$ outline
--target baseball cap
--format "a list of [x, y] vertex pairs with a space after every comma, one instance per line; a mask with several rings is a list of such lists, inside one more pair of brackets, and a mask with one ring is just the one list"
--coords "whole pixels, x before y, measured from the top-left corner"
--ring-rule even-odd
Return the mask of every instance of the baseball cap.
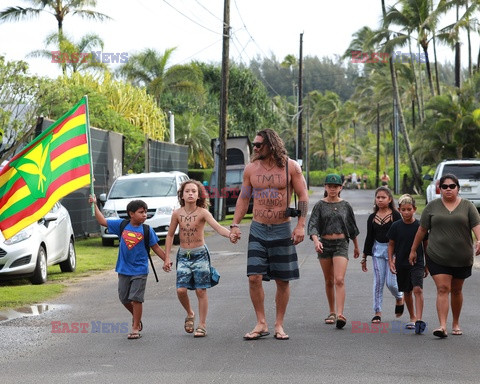
[[342, 181], [340, 176], [337, 174], [328, 174], [325, 179], [325, 184], [331, 184], [342, 185]]

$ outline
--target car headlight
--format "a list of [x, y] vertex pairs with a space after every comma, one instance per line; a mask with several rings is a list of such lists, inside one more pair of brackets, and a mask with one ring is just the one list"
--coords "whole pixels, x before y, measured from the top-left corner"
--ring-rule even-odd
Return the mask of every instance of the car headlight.
[[115, 210], [105, 209], [104, 208], [103, 213], [105, 218], [110, 218], [115, 217], [113, 218], [118, 218], [118, 215], [116, 211]]
[[25, 240], [31, 237], [33, 233], [33, 227], [28, 227], [14, 235], [14, 236], [3, 242], [7, 245], [12, 245]]
[[174, 210], [173, 207], [169, 207], [165, 206], [166, 207], [161, 207], [157, 208], [155, 215], [172, 215]]

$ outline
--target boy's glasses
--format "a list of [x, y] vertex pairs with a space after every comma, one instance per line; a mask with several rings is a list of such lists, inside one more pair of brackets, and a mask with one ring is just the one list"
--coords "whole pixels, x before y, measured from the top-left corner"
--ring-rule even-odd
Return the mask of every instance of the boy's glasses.
[[451, 184], [441, 184], [440, 188], [444, 190], [449, 189], [454, 189], [458, 186], [457, 185], [453, 183]]
[[264, 144], [263, 142], [253, 142], [252, 145], [256, 148], [260, 149]]

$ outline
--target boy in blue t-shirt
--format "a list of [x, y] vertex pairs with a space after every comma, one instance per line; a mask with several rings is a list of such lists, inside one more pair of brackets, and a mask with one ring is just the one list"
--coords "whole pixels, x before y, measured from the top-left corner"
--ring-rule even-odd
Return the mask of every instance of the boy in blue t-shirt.
[[[144, 229], [143, 224], [147, 217], [147, 206], [145, 202], [141, 200], [133, 200], [126, 207], [130, 220], [121, 232], [121, 225], [124, 219], [112, 219], [106, 220], [96, 203], [96, 196], [90, 195], [89, 202], [94, 203], [96, 219], [100, 225], [107, 227], [109, 232], [117, 235], [119, 239], [119, 252], [115, 270], [118, 274], [118, 287], [119, 299], [126, 308], [133, 316], [132, 331], [128, 335], [128, 339], [139, 339], [141, 336], [140, 332], [143, 327], [141, 320], [143, 307], [144, 296], [148, 272], [148, 261], [149, 257], [144, 242]], [[163, 270], [169, 273], [172, 264], [168, 255], [162, 250], [158, 244], [158, 238], [152, 228], [148, 226], [149, 230], [149, 245], [154, 252], [164, 261]]]
[[[426, 324], [422, 319], [424, 302], [423, 297], [423, 279], [428, 275], [428, 271], [425, 265], [424, 258], [424, 251], [427, 245], [427, 237], [417, 249], [417, 256], [416, 260], [409, 260], [410, 251], [419, 225], [419, 221], [414, 216], [416, 209], [415, 201], [410, 194], [403, 194], [398, 201], [398, 208], [403, 220], [398, 220], [392, 224], [387, 234], [389, 241], [388, 250], [389, 264], [391, 272], [396, 275], [397, 279], [398, 289], [403, 292], [406, 305], [410, 315], [410, 321], [406, 326], [407, 329], [415, 329], [415, 334], [420, 334], [424, 332]], [[412, 291], [415, 297], [415, 311], [414, 309]]]

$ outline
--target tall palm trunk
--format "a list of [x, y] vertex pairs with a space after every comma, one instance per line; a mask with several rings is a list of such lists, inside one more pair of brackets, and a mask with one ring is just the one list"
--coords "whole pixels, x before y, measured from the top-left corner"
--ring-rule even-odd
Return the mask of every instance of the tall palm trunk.
[[[410, 60], [413, 76], [414, 82], [414, 86], [415, 98], [417, 102], [419, 113], [420, 123], [423, 124], [423, 120], [422, 115], [420, 111], [420, 102], [418, 92], [418, 84], [415, 67], [415, 61], [413, 58], [414, 56], [412, 50], [410, 36], [410, 32], [409, 35], [408, 42], [409, 46]], [[419, 55], [418, 60], [420, 63], [420, 57]], [[413, 102], [413, 106], [414, 108], [414, 104]]]
[[[435, 34], [436, 36], [436, 31], [435, 28], [432, 32], [432, 40], [434, 56], [434, 62], [435, 76], [437, 92], [437, 95], [441, 95], [439, 78], [438, 67], [438, 62], [436, 48], [436, 39]], [[432, 13], [433, 11], [433, 2], [432, 0], [430, 4], [431, 8]]]
[[[473, 76], [472, 75], [472, 52], [471, 41], [470, 26], [470, 22], [469, 18], [466, 19], [467, 23], [466, 27], [467, 31], [468, 53], [468, 69], [469, 77]], [[466, 9], [468, 12], [469, 4], [468, 0], [466, 2]]]
[[[420, 95], [419, 105], [421, 106], [421, 110], [419, 111], [423, 120], [425, 120], [424, 101], [423, 85], [422, 70], [421, 66], [423, 65], [421, 63], [420, 60], [418, 64], [419, 68], [419, 97]], [[419, 55], [420, 58], [420, 47], [418, 47]]]
[[[418, 188], [417, 191], [418, 192], [422, 191], [422, 187], [423, 183], [418, 165], [414, 156], [412, 150], [408, 134], [405, 123], [404, 112], [402, 107], [401, 100], [398, 87], [398, 83], [395, 70], [393, 61], [391, 55], [389, 59], [389, 64], [392, 82], [392, 85], [394, 96], [398, 110], [399, 120], [400, 129], [402, 133], [404, 139], [405, 145], [410, 162], [415, 186]], [[385, 0], [381, 0], [382, 6], [382, 12], [384, 19], [386, 14]], [[432, 90], [433, 92], [433, 86], [431, 86]], [[431, 77], [430, 80], [431, 83]]]
[[324, 132], [323, 125], [324, 124], [320, 123], [320, 129], [322, 145], [324, 153], [325, 162], [324, 166], [324, 170], [326, 170], [328, 167], [328, 157], [327, 146]]
[[424, 42], [423, 45], [421, 42], [421, 45], [425, 55], [425, 63], [427, 71], [428, 80], [429, 86], [431, 93], [432, 96], [436, 96], [435, 95], [433, 84], [430, 62], [428, 54], [428, 42]]
[[[458, 34], [458, 29], [457, 31], [456, 36], [455, 51], [455, 87], [460, 88], [461, 84], [461, 77], [460, 79], [461, 73], [460, 74], [461, 69], [460, 45]], [[459, 15], [459, 6], [457, 3], [456, 10], [456, 20], [458, 23]]]

